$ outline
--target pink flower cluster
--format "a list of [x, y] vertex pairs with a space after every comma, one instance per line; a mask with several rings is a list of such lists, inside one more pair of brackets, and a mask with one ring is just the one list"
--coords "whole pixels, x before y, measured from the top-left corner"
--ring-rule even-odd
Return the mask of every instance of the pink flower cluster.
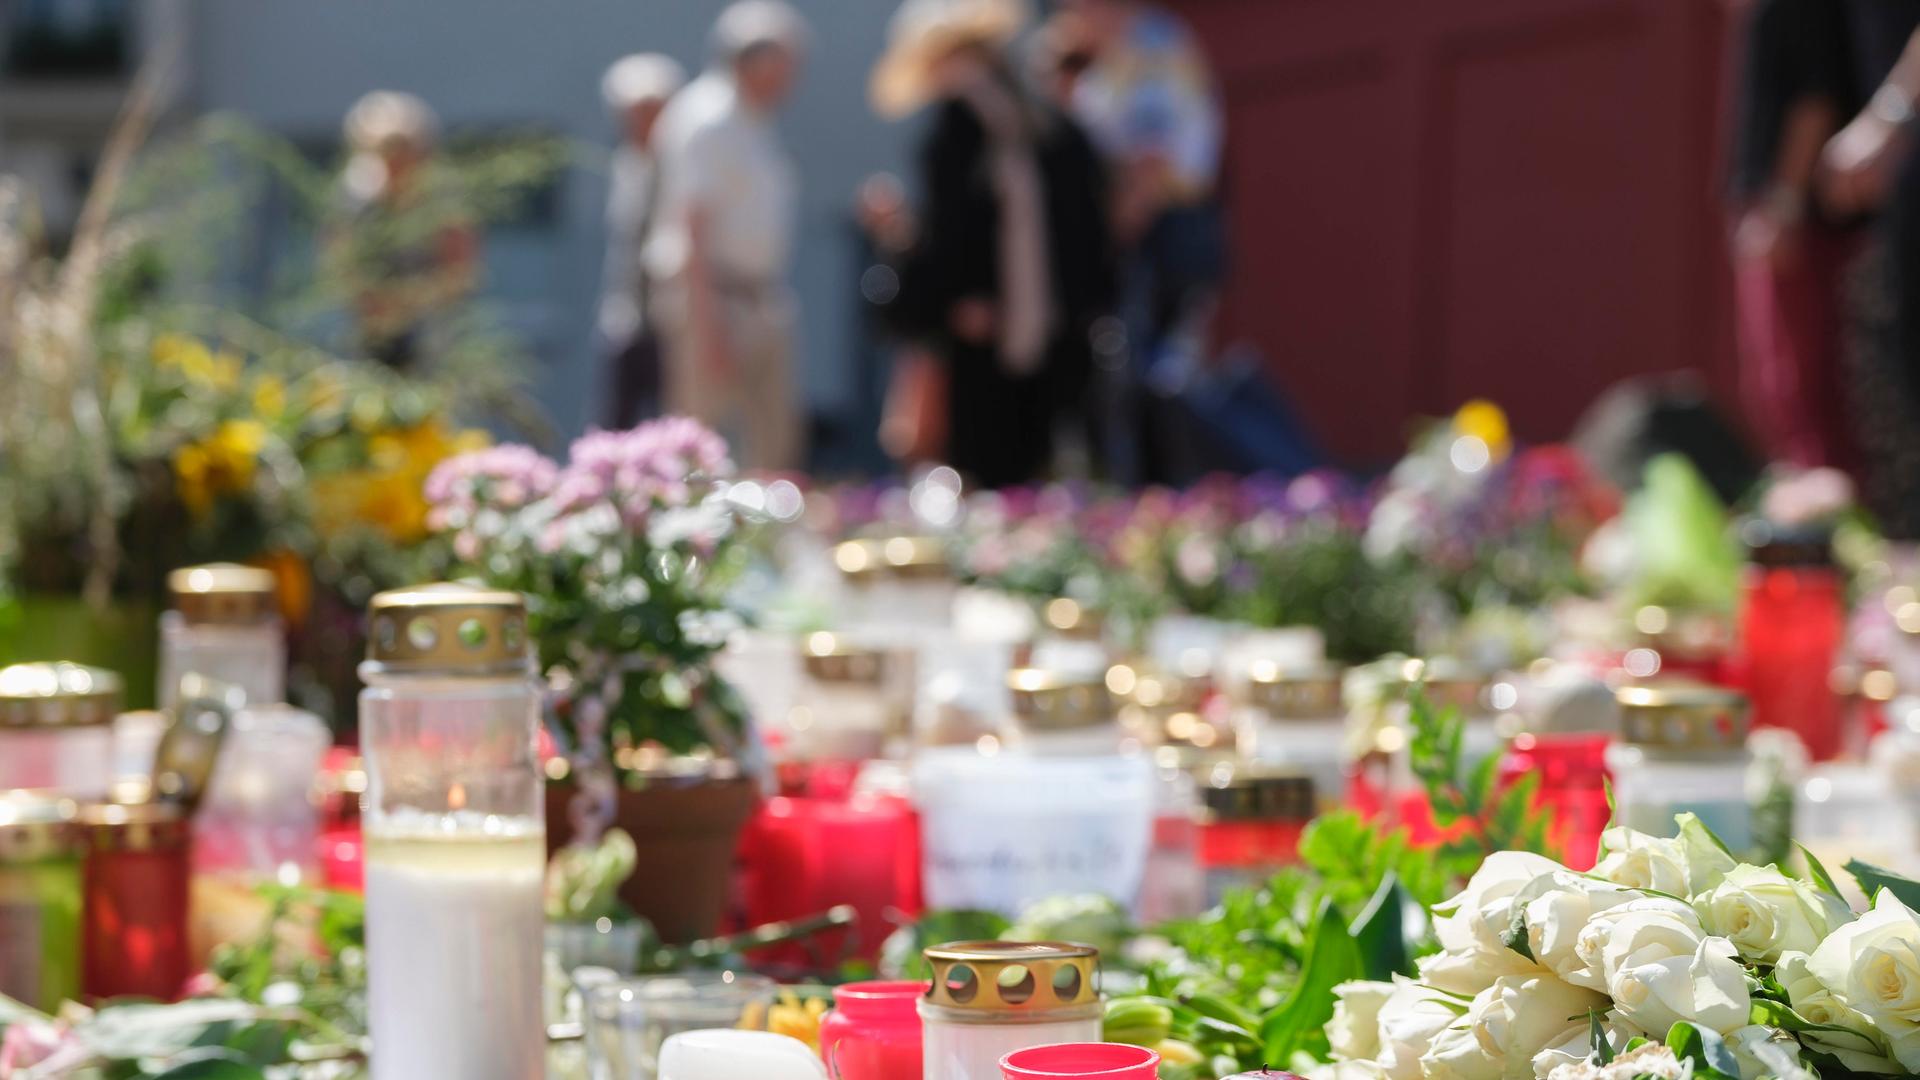
[[695, 482], [727, 479], [734, 473], [725, 440], [699, 422], [687, 417], [667, 417], [641, 424], [630, 431], [594, 431], [572, 443], [568, 466], [561, 474], [553, 495], [559, 511], [564, 514], [603, 500], [611, 500], [630, 523], [643, 519], [654, 505], [684, 506], [693, 500]]
[[432, 522], [436, 528], [446, 528], [455, 521], [468, 522], [477, 510], [486, 507], [504, 511], [518, 509], [549, 494], [561, 474], [556, 464], [527, 445], [505, 444], [451, 457], [436, 467], [425, 482], [424, 495], [432, 507]]

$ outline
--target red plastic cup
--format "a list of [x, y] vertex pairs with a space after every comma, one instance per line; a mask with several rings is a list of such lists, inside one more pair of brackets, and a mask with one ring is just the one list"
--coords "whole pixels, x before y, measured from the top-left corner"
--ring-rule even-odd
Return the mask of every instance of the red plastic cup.
[[1152, 1050], [1137, 1046], [1115, 1043], [1063, 1043], [1026, 1048], [1008, 1053], [999, 1061], [1004, 1080], [1058, 1080], [1062, 1078], [1081, 1078], [1088, 1080], [1157, 1080], [1160, 1056]]
[[834, 1007], [820, 1023], [821, 1056], [834, 1080], [920, 1080], [923, 1065], [922, 1028], [916, 1005], [928, 991], [928, 983], [912, 981], [869, 981], [844, 984], [833, 989]]

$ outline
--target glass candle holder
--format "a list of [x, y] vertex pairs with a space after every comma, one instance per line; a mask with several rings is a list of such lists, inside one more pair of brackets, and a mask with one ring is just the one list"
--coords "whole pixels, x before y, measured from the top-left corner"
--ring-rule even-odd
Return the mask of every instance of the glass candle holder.
[[1674, 816], [1692, 811], [1737, 853], [1747, 851], [1753, 843], [1751, 778], [1755, 763], [1745, 744], [1749, 726], [1747, 699], [1737, 692], [1702, 685], [1628, 686], [1617, 691], [1621, 725], [1620, 740], [1606, 750], [1606, 767], [1613, 779], [1614, 819], [1618, 824], [1659, 837], [1675, 834]]
[[846, 586], [848, 625], [905, 629], [942, 630], [952, 627], [957, 589], [944, 543], [939, 537], [902, 535], [882, 538], [865, 538], [846, 541], [834, 547], [833, 558]]
[[[768, 1032], [708, 1029], [683, 1032], [667, 1038], [659, 1053], [658, 1080], [741, 1080], [750, 1076], [754, 1080], [825, 1080], [826, 1073], [809, 1048], [797, 1039]], [[620, 1073], [621, 1078], [638, 1076], [653, 1077], [654, 1073]]]
[[85, 801], [106, 799], [115, 779], [114, 720], [122, 699], [122, 679], [110, 671], [67, 662], [39, 662], [0, 667], [0, 789], [32, 789]]
[[833, 1080], [921, 1080], [923, 1064], [922, 1024], [917, 1009], [919, 1000], [929, 992], [929, 983], [913, 981], [871, 981], [848, 983], [833, 989], [834, 1008], [821, 1021], [820, 1033], [821, 1055]]
[[1561, 846], [1561, 859], [1569, 868], [1583, 872], [1595, 865], [1600, 837], [1613, 813], [1608, 804], [1606, 754], [1612, 739], [1607, 734], [1579, 733], [1565, 734], [1521, 732], [1514, 737], [1498, 769], [1502, 788], [1529, 774], [1537, 774], [1540, 780], [1534, 802], [1552, 815], [1552, 829]]
[[81, 815], [89, 842], [84, 870], [85, 922], [82, 989], [89, 1000], [132, 995], [172, 1001], [192, 971], [187, 942], [191, 832], [184, 810], [173, 802], [128, 804], [101, 804], [85, 807]]
[[546, 1041], [542, 1015], [543, 880], [545, 861], [542, 776], [536, 752], [538, 700], [527, 648], [524, 607], [520, 595], [456, 585], [436, 585], [379, 594], [371, 602], [368, 658], [361, 668], [360, 726], [368, 783], [364, 812], [366, 933], [371, 1064], [373, 1080], [399, 1080], [432, 1075], [494, 1080], [535, 1080], [542, 1075]]
[[1759, 523], [1748, 523], [1750, 557], [1743, 579], [1737, 661], [1739, 680], [1749, 695], [1752, 725], [1793, 730], [1816, 762], [1839, 757], [1845, 743], [1843, 702], [1833, 685], [1834, 669], [1841, 652], [1845, 630], [1845, 581], [1832, 559], [1830, 535], [1824, 530], [1786, 531]]
[[190, 672], [241, 687], [249, 703], [275, 703], [285, 700], [286, 635], [278, 615], [274, 574], [264, 569], [225, 563], [180, 568], [167, 575], [172, 607], [160, 616], [160, 648], [156, 699], [163, 710], [171, 709], [177, 698], [180, 679]]
[[1303, 830], [1318, 812], [1314, 780], [1305, 774], [1254, 767], [1219, 766], [1210, 773], [1200, 790], [1203, 808], [1199, 832], [1198, 857], [1204, 874], [1208, 904], [1217, 903], [1227, 888], [1262, 884], [1277, 871], [1298, 861], [1298, 845]]
[[1107, 682], [1108, 669], [1102, 668], [1081, 674], [1039, 667], [1014, 668], [1007, 675], [1010, 709], [1002, 730], [1002, 743], [1028, 755], [1064, 757], [1118, 753], [1129, 746], [1137, 748], [1139, 739], [1129, 737], [1119, 722], [1119, 700]]
[[881, 756], [888, 736], [903, 732], [896, 701], [889, 692], [890, 670], [899, 658], [887, 650], [857, 643], [844, 635], [820, 632], [807, 635], [800, 650], [801, 675], [792, 709], [786, 714], [784, 758], [805, 762], [866, 760]]
[[924, 950], [933, 982], [917, 1007], [923, 1026], [923, 1080], [1002, 1080], [1001, 1059], [1012, 1051], [1032, 1046], [1068, 1042], [1094, 1042], [1100, 1037], [1103, 1008], [1098, 990], [1098, 951], [1089, 946], [1057, 942], [976, 941], [952, 943]]
[[0, 794], [0, 993], [50, 1013], [63, 1001], [77, 998], [81, 987], [81, 923], [85, 837], [77, 821], [77, 807], [72, 800], [14, 791]]
[[601, 982], [584, 990], [585, 1035], [594, 1080], [619, 1080], [660, 1075], [660, 1054], [664, 1042], [681, 1033], [706, 1029], [762, 1029], [778, 988], [772, 979], [757, 975], [723, 971], [664, 975]]
[[1004, 1080], [1061, 1080], [1065, 1078], [1085, 1078], [1089, 1080], [1157, 1080], [1160, 1057], [1157, 1052], [1144, 1047], [1113, 1043], [1067, 1043], [1024, 1048], [1007, 1054], [1000, 1062]]
[[1323, 807], [1341, 804], [1347, 789], [1346, 712], [1343, 702], [1343, 672], [1331, 667], [1289, 668], [1272, 661], [1253, 661], [1242, 678], [1234, 682], [1235, 722], [1243, 755], [1262, 764], [1284, 766], [1310, 776]]

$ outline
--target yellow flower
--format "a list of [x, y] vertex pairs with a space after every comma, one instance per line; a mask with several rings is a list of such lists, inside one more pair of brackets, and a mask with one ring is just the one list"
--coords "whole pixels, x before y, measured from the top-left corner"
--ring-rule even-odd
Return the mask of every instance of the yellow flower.
[[1483, 399], [1473, 399], [1462, 405], [1453, 418], [1453, 426], [1457, 434], [1478, 438], [1485, 444], [1494, 460], [1503, 459], [1511, 449], [1511, 434], [1507, 418], [1498, 405]]
[[177, 495], [195, 516], [204, 515], [218, 497], [243, 491], [253, 484], [258, 456], [266, 443], [266, 428], [256, 420], [223, 421], [208, 437], [178, 447], [173, 456]]
[[252, 401], [254, 412], [264, 418], [272, 419], [277, 418], [285, 411], [287, 400], [286, 387], [283, 381], [277, 377], [269, 375], [263, 375], [255, 380], [252, 390]]
[[[818, 1051], [821, 1020], [828, 1008], [827, 1001], [814, 997], [803, 1000], [790, 988], [782, 987], [779, 993], [779, 999], [765, 1012], [765, 1030], [797, 1039]], [[760, 1016], [756, 1015], [743, 1016], [742, 1027], [760, 1028]]]
[[238, 385], [243, 363], [239, 356], [225, 351], [216, 354], [200, 341], [181, 334], [163, 334], [156, 337], [151, 350], [154, 361], [158, 366], [178, 371], [189, 383], [219, 390], [230, 390]]
[[488, 436], [481, 430], [450, 430], [442, 418], [434, 418], [409, 427], [378, 430], [367, 436], [367, 467], [315, 479], [312, 484], [321, 532], [332, 535], [360, 526], [371, 526], [396, 542], [411, 543], [426, 537], [428, 508], [423, 491], [426, 476], [445, 458], [488, 445]]

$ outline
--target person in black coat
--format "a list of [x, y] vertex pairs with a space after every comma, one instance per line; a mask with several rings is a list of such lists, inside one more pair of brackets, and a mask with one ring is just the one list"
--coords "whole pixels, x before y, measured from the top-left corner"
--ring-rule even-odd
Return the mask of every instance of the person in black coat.
[[925, 103], [933, 105], [932, 123], [918, 155], [922, 192], [912, 241], [898, 259], [899, 291], [888, 307], [896, 333], [936, 355], [945, 367], [947, 393], [947, 461], [981, 486], [994, 487], [1031, 482], [1045, 476], [1053, 457], [1055, 427], [1082, 417], [1091, 369], [1090, 332], [1095, 321], [1110, 310], [1115, 288], [1115, 261], [1106, 219], [1107, 187], [1099, 157], [1081, 129], [1019, 85], [1004, 51], [1020, 23], [1017, 7], [988, 0], [908, 0], [894, 19], [889, 52], [875, 72], [874, 99], [883, 114], [902, 115]]

